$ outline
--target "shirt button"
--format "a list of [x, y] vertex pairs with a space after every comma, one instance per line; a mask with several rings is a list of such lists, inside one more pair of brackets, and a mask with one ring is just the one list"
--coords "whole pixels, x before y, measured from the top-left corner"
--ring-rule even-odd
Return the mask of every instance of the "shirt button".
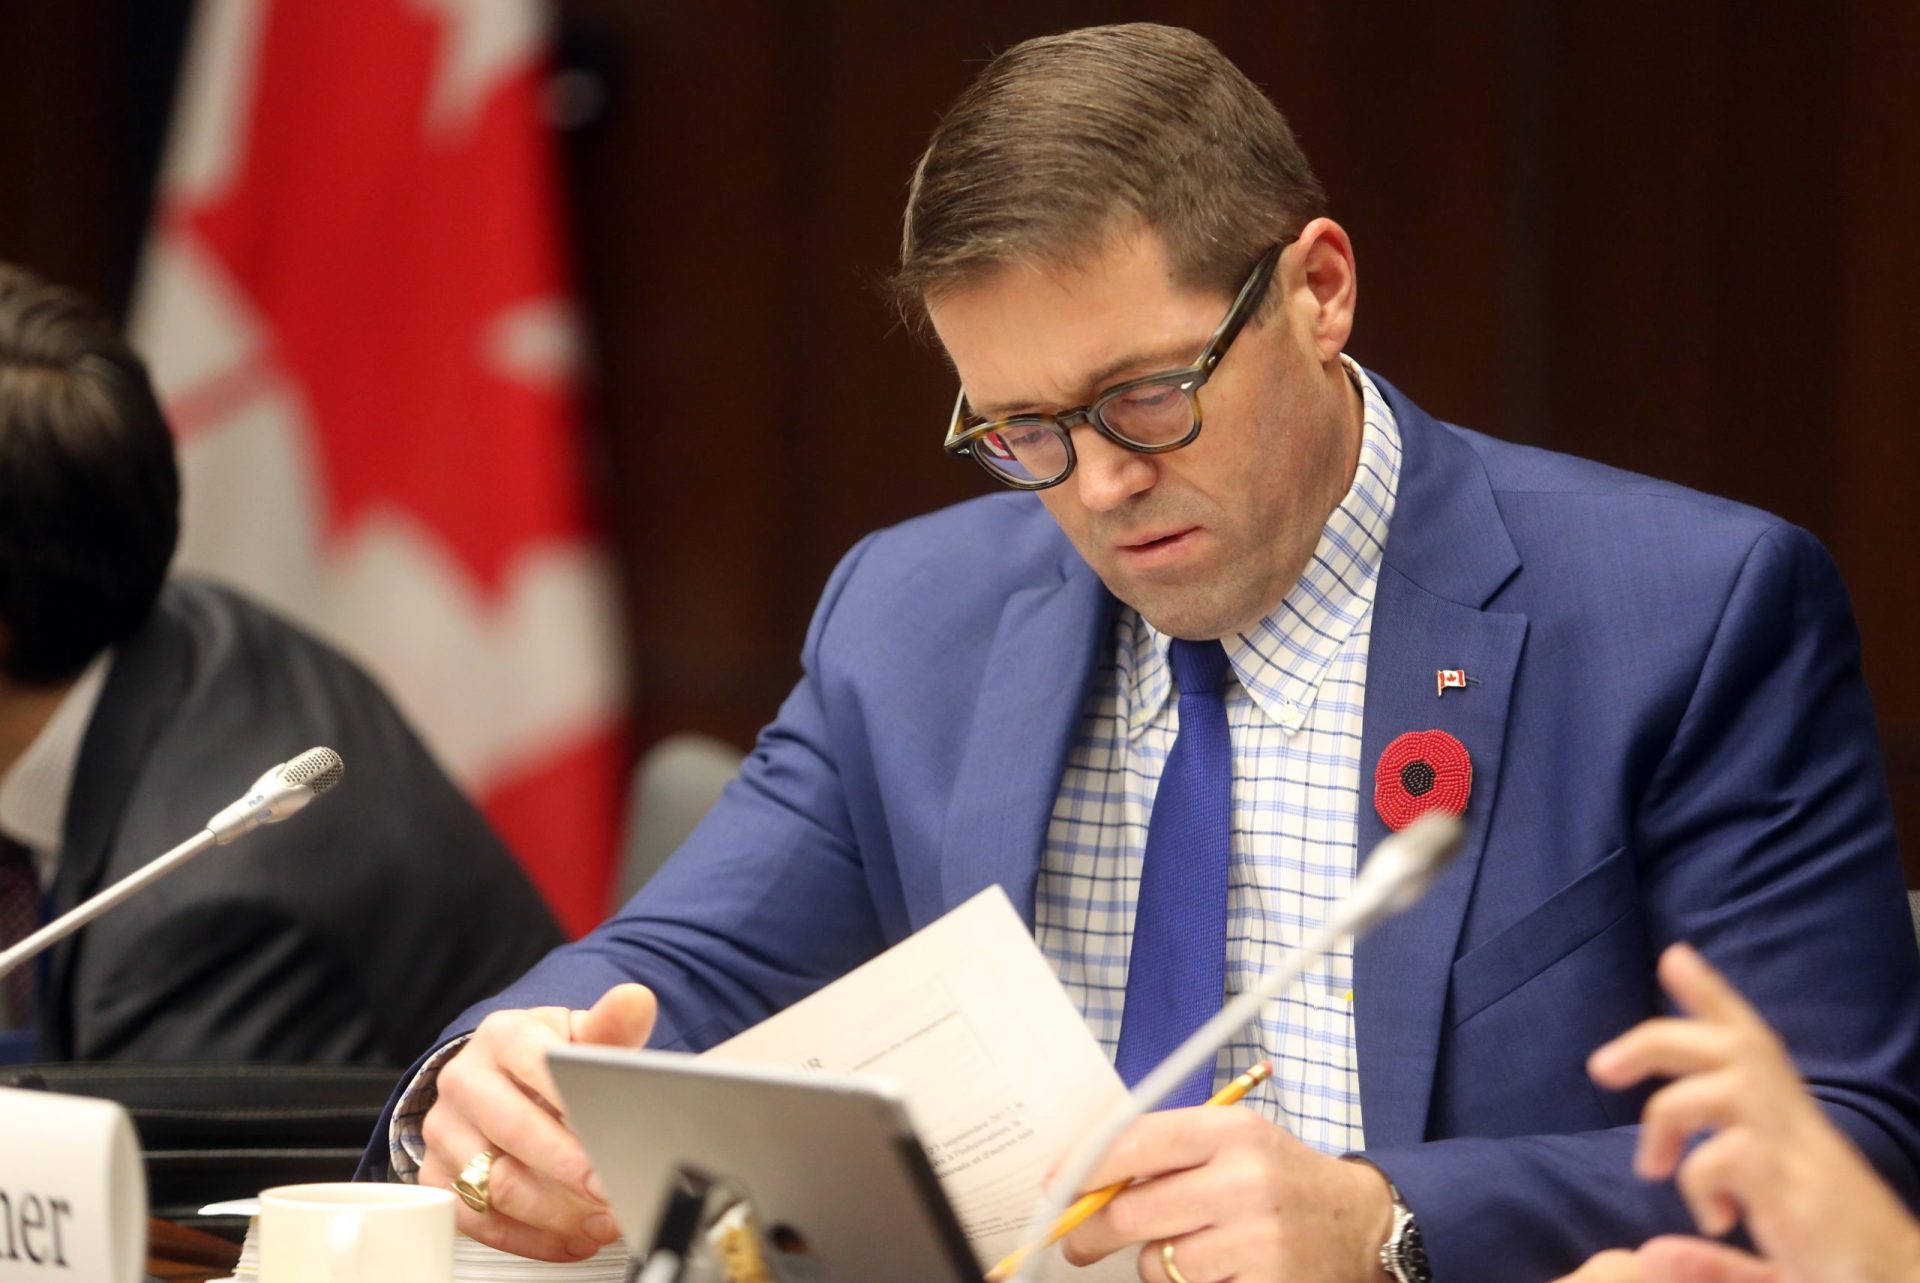
[[1303, 709], [1291, 701], [1285, 701], [1283, 705], [1280, 720], [1284, 728], [1289, 731], [1298, 730], [1304, 723], [1306, 714]]

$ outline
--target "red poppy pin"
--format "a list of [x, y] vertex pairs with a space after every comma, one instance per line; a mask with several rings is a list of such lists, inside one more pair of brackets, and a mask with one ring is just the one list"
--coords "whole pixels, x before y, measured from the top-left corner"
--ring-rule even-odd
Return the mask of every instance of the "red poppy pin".
[[1472, 778], [1471, 758], [1461, 741], [1443, 731], [1432, 729], [1404, 733], [1392, 740], [1383, 752], [1376, 767], [1375, 806], [1386, 826], [1397, 832], [1430, 811], [1438, 810], [1458, 818], [1465, 810], [1469, 797]]

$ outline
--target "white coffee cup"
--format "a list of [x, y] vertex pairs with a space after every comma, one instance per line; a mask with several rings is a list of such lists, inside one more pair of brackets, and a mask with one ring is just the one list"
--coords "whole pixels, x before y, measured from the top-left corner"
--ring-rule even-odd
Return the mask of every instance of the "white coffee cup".
[[294, 1185], [267, 1189], [260, 1194], [260, 1283], [451, 1283], [454, 1228], [454, 1195], [448, 1189], [399, 1184], [361, 1182]]

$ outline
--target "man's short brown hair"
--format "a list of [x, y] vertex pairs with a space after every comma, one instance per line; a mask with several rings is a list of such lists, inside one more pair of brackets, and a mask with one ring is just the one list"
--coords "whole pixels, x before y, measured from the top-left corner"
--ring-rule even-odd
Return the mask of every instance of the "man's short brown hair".
[[1210, 41], [1184, 28], [1138, 23], [1094, 27], [1028, 40], [996, 56], [947, 112], [915, 169], [905, 214], [900, 267], [892, 280], [896, 301], [910, 325], [924, 322], [926, 302], [1011, 264], [1056, 267], [1076, 262], [1114, 236], [1144, 224], [1165, 240], [1180, 285], [1231, 294], [1266, 247], [1287, 240], [1324, 209], [1325, 195], [1280, 111]]

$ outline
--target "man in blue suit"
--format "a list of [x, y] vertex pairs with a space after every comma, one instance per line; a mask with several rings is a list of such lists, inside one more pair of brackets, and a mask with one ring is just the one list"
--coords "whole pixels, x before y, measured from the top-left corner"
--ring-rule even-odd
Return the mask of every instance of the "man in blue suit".
[[1217, 1073], [1271, 1055], [1276, 1085], [1245, 1109], [1173, 1109], [1141, 1122], [1095, 1178], [1141, 1180], [1068, 1240], [1072, 1261], [1137, 1250], [1143, 1279], [1483, 1283], [1554, 1278], [1595, 1251], [1689, 1223], [1672, 1189], [1637, 1182], [1629, 1166], [1641, 1094], [1602, 1092], [1583, 1073], [1588, 1052], [1660, 1008], [1652, 961], [1668, 942], [1692, 940], [1782, 1029], [1832, 1116], [1897, 1186], [1912, 1191], [1920, 1148], [1920, 982], [1849, 608], [1828, 558], [1807, 534], [1741, 506], [1443, 425], [1345, 355], [1357, 297], [1354, 253], [1279, 114], [1210, 44], [1187, 32], [1136, 24], [1028, 41], [993, 61], [940, 125], [913, 179], [899, 285], [953, 360], [963, 388], [947, 441], [1013, 490], [872, 535], [833, 574], [804, 645], [805, 674], [718, 808], [662, 873], [616, 918], [457, 1024], [411, 1082], [375, 1148], [404, 1177], [485, 1187], [461, 1227], [507, 1249], [565, 1260], [613, 1234], [580, 1147], [546, 1110], [545, 1047], [566, 1039], [702, 1049], [792, 1003], [991, 884], [1005, 887], [1123, 1072], [1166, 1046], [1298, 941], [1389, 828], [1436, 804], [1463, 815], [1466, 851], [1419, 906], [1331, 958], [1222, 1057]]

